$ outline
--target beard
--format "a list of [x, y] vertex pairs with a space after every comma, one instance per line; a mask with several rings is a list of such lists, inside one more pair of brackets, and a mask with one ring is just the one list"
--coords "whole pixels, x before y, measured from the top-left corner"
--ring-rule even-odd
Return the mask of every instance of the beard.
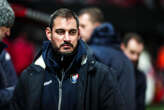
[[[65, 68], [67, 68], [70, 63], [76, 54], [78, 49], [78, 44], [74, 49], [74, 47], [71, 43], [65, 42], [58, 47], [57, 46], [55, 43], [51, 42], [51, 44], [53, 48], [54, 52], [53, 51], [54, 57], [58, 63], [64, 67]], [[64, 45], [68, 45], [73, 48], [73, 51], [60, 52], [62, 51], [60, 50]]]
[[[56, 45], [56, 43], [51, 42], [53, 48], [55, 53], [58, 54], [66, 56], [72, 55], [70, 54], [74, 53], [75, 49], [73, 45], [74, 44], [69, 43], [71, 42], [66, 42], [62, 43], [59, 47]], [[62, 53], [61, 48], [63, 48], [63, 46], [66, 46], [64, 45], [68, 46], [74, 50], [72, 51], [67, 51], [63, 52]]]

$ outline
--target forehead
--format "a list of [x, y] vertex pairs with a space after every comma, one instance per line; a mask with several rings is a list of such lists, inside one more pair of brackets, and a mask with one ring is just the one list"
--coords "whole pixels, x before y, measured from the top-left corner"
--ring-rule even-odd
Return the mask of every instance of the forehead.
[[84, 23], [87, 22], [91, 22], [90, 15], [87, 13], [81, 15], [80, 14], [79, 19], [81, 23], [84, 22]]
[[0, 31], [5, 31], [11, 28], [4, 26], [0, 26]]
[[130, 39], [127, 46], [129, 49], [137, 51], [142, 51], [143, 47], [143, 44], [138, 42], [134, 39]]
[[68, 18], [60, 17], [56, 17], [58, 18], [54, 19], [53, 24], [53, 28], [61, 28], [66, 29], [69, 28], [67, 29], [73, 28], [77, 28], [77, 24], [75, 19], [72, 17]]

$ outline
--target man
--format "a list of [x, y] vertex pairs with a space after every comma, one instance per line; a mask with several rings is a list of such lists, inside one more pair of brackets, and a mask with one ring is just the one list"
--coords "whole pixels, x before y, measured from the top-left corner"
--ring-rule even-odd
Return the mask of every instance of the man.
[[[117, 78], [118, 85], [122, 95], [125, 101], [126, 109], [129, 110], [135, 110], [135, 89], [134, 72], [133, 67], [130, 61], [129, 60], [120, 49], [120, 43], [117, 35], [113, 27], [110, 23], [103, 23], [103, 17], [104, 19], [102, 12], [97, 8], [84, 8], [86, 9], [82, 9], [79, 14], [80, 28], [81, 29], [80, 33], [86, 33], [85, 34], [81, 34], [81, 37], [88, 43], [94, 54], [97, 60], [105, 64], [113, 69]], [[89, 33], [91, 32], [86, 30], [92, 30], [92, 33]], [[87, 38], [87, 40], [85, 36], [89, 36]]]
[[135, 70], [135, 74], [136, 88], [136, 110], [145, 110], [145, 99], [146, 83], [146, 77], [144, 73], [137, 69], [138, 64], [138, 60], [140, 55], [143, 50], [144, 46], [142, 38], [137, 34], [133, 33], [128, 33], [124, 38], [121, 44], [121, 48], [130, 60], [133, 62]]
[[18, 110], [120, 110], [124, 109], [124, 102], [121, 95], [116, 83], [115, 77], [108, 68], [104, 65], [94, 60], [91, 52], [85, 43], [80, 39], [79, 32], [79, 23], [77, 15], [72, 11], [64, 8], [56, 10], [51, 16], [50, 26], [46, 28], [46, 35], [49, 41], [44, 42], [42, 50], [38, 56], [33, 64], [24, 71], [21, 75], [20, 80], [15, 90], [15, 92], [11, 109]]
[[81, 36], [84, 41], [87, 42], [89, 41], [93, 32], [95, 28], [101, 25], [102, 22], [103, 24], [104, 18], [102, 11], [100, 9], [96, 8], [92, 7], [94, 8], [87, 8], [80, 10], [79, 15], [80, 27], [80, 31], [81, 29], [80, 34]]
[[14, 13], [12, 9], [6, 0], [1, 0], [0, 3], [0, 108], [1, 110], [5, 110], [7, 106], [8, 103], [12, 97], [14, 88], [15, 84], [16, 86], [17, 79], [15, 71], [13, 65], [11, 61], [10, 56], [5, 49], [7, 47], [2, 41], [3, 38], [10, 35], [10, 28], [12, 27], [15, 18]]

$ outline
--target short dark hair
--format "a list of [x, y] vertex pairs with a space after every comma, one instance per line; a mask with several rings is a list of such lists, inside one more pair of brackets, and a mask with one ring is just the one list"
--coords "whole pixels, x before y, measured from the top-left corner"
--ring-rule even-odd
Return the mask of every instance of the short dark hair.
[[123, 38], [122, 42], [125, 46], [126, 48], [128, 44], [128, 43], [131, 39], [135, 39], [138, 43], [144, 44], [142, 37], [138, 34], [136, 33], [127, 33]]
[[79, 22], [77, 14], [71, 10], [66, 8], [61, 8], [55, 11], [55, 12], [51, 14], [50, 18], [50, 22], [49, 27], [52, 29], [54, 21], [54, 19], [56, 19], [58, 17], [62, 17], [67, 18], [65, 19], [72, 18], [73, 17], [76, 21], [77, 25], [77, 29], [79, 26]]
[[91, 22], [95, 23], [96, 22], [100, 22], [100, 23], [104, 22], [104, 16], [102, 12], [99, 8], [93, 7], [88, 7], [90, 8], [85, 8], [81, 10], [80, 10], [78, 15], [80, 16], [84, 14], [89, 14], [90, 16], [90, 18]]

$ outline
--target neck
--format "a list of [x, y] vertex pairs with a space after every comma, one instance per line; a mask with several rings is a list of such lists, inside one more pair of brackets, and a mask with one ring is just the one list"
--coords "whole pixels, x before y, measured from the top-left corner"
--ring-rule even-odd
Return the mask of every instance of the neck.
[[59, 65], [65, 69], [67, 69], [68, 68], [70, 64], [73, 60], [77, 52], [77, 48], [71, 53], [65, 54], [57, 52], [54, 52], [54, 57]]

